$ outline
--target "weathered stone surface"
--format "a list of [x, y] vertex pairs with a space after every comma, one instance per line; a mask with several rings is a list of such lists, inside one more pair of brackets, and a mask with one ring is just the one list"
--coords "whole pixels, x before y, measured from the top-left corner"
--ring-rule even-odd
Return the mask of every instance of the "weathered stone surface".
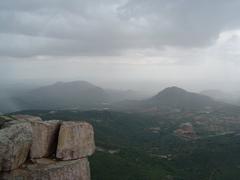
[[31, 123], [33, 131], [33, 142], [30, 151], [30, 158], [38, 158], [47, 157], [53, 154], [56, 150], [58, 134], [59, 129], [60, 125], [60, 121], [58, 120], [43, 121], [40, 117], [28, 115], [23, 115], [19, 114], [21, 115], [16, 115], [12, 116], [19, 121], [27, 121]]
[[58, 120], [53, 120], [49, 121], [31, 121], [32, 128], [33, 130], [33, 142], [30, 151], [30, 158], [35, 158], [48, 157], [54, 153], [55, 152], [56, 152], [58, 134], [60, 125], [60, 121]]
[[76, 159], [89, 156], [93, 154], [95, 150], [94, 135], [93, 128], [89, 123], [83, 122], [63, 122], [60, 128], [58, 140], [57, 152], [56, 157], [62, 160], [67, 160]]
[[[90, 124], [83, 122], [65, 122], [61, 124], [60, 120], [42, 121], [40, 117], [21, 115], [17, 115], [8, 117], [0, 116], [0, 172], [0, 179], [7, 180], [20, 180], [18, 179], [27, 180], [90, 180], [90, 174], [89, 163], [86, 157], [92, 154], [95, 149], [93, 129]], [[41, 157], [52, 157], [52, 153], [58, 153], [58, 160], [43, 158]], [[27, 159], [28, 153], [31, 159]]]
[[29, 122], [19, 121], [18, 122], [12, 121], [7, 121], [6, 123], [2, 124], [0, 131], [0, 171], [7, 171], [18, 168], [20, 165], [24, 163], [27, 158], [31, 146], [32, 140], [32, 128], [30, 123]]
[[57, 161], [46, 159], [37, 160], [39, 161], [36, 163], [27, 165], [25, 168], [18, 169], [4, 174], [0, 175], [0, 179], [7, 180], [15, 180], [19, 179], [28, 180], [90, 180], [90, 171], [88, 159], [84, 158], [82, 159], [67, 161]]

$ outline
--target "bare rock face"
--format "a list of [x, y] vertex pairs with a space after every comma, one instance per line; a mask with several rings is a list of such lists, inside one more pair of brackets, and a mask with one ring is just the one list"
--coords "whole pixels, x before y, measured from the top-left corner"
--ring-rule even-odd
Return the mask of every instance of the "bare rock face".
[[0, 135], [0, 171], [7, 171], [18, 168], [18, 167], [26, 161], [31, 145], [32, 141], [32, 128], [30, 123], [25, 121], [21, 121], [7, 120], [6, 122], [1, 124]]
[[20, 115], [14, 115], [13, 117], [18, 120], [21, 121], [23, 120], [31, 123], [33, 131], [33, 138], [32, 145], [30, 151], [30, 158], [37, 158], [48, 157], [53, 154], [56, 150], [57, 144], [58, 133], [60, 125], [60, 121], [58, 120], [43, 121], [40, 117], [28, 115], [24, 115], [18, 114]]
[[[90, 172], [89, 163], [86, 157], [94, 153], [95, 148], [93, 128], [90, 124], [83, 122], [62, 122], [58, 120], [42, 121], [42, 119], [38, 117], [22, 115], [17, 115], [13, 116], [0, 116], [0, 180], [15, 180], [19, 179], [28, 180], [90, 180]], [[56, 154], [57, 160], [55, 158], [52, 154]], [[41, 158], [43, 157], [49, 157], [47, 158]]]
[[58, 159], [65, 160], [79, 159], [80, 158], [89, 156], [93, 154], [95, 150], [94, 135], [93, 127], [88, 123], [84, 122], [63, 122], [60, 128], [58, 140], [58, 143], [56, 156]]
[[179, 137], [183, 138], [184, 139], [196, 139], [197, 137], [192, 124], [188, 122], [186, 123], [182, 123], [179, 128], [175, 130], [175, 134]]
[[53, 120], [49, 121], [44, 121], [46, 122], [40, 121], [31, 121], [31, 123], [33, 130], [33, 142], [30, 151], [30, 158], [37, 158], [48, 157], [54, 153], [56, 151], [58, 134], [60, 125], [60, 121], [58, 120]]
[[0, 179], [7, 180], [25, 179], [28, 180], [90, 180], [90, 171], [88, 159], [84, 158], [82, 159], [67, 161], [56, 161], [48, 159], [39, 159], [36, 163], [32, 164], [29, 164], [24, 168], [19, 169], [0, 175]]

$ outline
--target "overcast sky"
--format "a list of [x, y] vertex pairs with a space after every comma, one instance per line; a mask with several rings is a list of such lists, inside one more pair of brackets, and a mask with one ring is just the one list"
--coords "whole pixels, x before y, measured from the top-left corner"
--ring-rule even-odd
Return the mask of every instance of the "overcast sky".
[[47, 79], [51, 81], [60, 80], [87, 80], [102, 85], [121, 86], [125, 81], [129, 84], [143, 82], [159, 83], [157, 89], [161, 84], [186, 86], [192, 89], [217, 88], [222, 87], [227, 89], [238, 88], [240, 79], [240, 0], [234, 0], [102, 0], [6, 0], [0, 2], [0, 82], [8, 81], [39, 80]]

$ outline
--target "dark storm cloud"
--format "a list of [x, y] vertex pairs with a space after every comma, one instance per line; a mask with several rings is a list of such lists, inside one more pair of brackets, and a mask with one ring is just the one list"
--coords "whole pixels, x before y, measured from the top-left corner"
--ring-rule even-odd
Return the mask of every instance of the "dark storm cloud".
[[174, 0], [117, 0], [113, 1], [109, 0], [93, 0], [89, 1], [83, 0], [9, 0], [0, 2], [0, 56], [22, 57], [33, 56], [71, 56], [116, 55], [123, 54], [130, 50], [153, 48], [158, 49], [166, 46], [189, 47], [199, 47], [208, 45], [216, 39], [221, 31], [237, 29], [240, 25], [239, 17], [240, 15], [240, 0]]
[[160, 0], [162, 1], [152, 0], [147, 1], [141, 0], [132, 0], [127, 3], [122, 9], [123, 13], [129, 18], [146, 19], [149, 23], [149, 29], [152, 29], [151, 35], [156, 38], [156, 44], [165, 45], [194, 46], [205, 45], [209, 43], [209, 41], [216, 39], [216, 38], [221, 31], [227, 30], [239, 27], [240, 23], [239, 19], [240, 13], [239, 9], [240, 7], [240, 1], [236, 0], [232, 0], [228, 1], [224, 0], [200, 0]]

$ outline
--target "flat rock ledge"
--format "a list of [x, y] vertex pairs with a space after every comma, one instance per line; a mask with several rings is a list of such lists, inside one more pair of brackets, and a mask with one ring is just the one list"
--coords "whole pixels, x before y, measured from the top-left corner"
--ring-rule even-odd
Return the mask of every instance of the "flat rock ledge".
[[13, 116], [0, 116], [0, 179], [17, 180], [17, 179], [30, 180], [86, 180], [90, 180], [90, 172], [89, 163], [87, 157], [93, 154], [95, 150], [94, 133], [93, 128], [89, 123], [83, 122], [65, 122], [58, 120], [43, 121], [40, 117], [24, 115], [17, 115]]

